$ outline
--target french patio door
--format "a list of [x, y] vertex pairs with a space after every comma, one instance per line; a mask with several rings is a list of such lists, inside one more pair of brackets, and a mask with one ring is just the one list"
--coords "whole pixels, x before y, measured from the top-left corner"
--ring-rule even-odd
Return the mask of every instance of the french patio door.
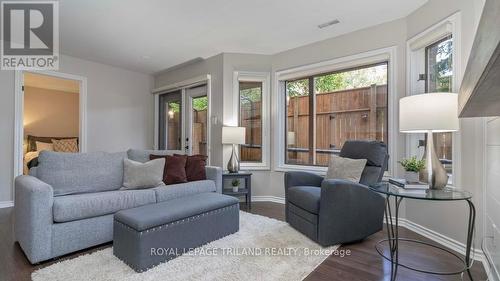
[[159, 95], [159, 109], [158, 148], [162, 150], [167, 150], [173, 153], [192, 155], [200, 154], [208, 156], [208, 103], [207, 89], [206, 85], [182, 89]]

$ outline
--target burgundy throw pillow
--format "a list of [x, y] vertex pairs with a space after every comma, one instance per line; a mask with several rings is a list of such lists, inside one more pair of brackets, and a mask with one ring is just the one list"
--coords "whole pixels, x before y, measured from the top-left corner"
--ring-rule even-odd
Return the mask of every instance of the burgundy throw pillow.
[[182, 155], [177, 156], [163, 155], [150, 155], [150, 160], [160, 158], [164, 158], [166, 159], [163, 177], [163, 182], [167, 185], [172, 184], [183, 183], [187, 182], [187, 178], [185, 168], [187, 160], [187, 157]]
[[188, 156], [185, 169], [186, 171], [187, 180], [189, 181], [193, 181], [206, 180], [206, 169], [205, 171], [207, 156], [203, 155], [194, 155], [192, 156]]

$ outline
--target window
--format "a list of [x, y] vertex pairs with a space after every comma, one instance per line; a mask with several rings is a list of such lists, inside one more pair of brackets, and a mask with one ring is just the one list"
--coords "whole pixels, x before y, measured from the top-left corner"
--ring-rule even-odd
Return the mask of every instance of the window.
[[388, 144], [388, 61], [380, 63], [362, 66], [328, 73], [314, 75], [297, 79], [284, 80], [284, 90], [286, 97], [284, 148], [285, 152], [284, 163], [294, 165], [327, 166], [330, 155], [339, 153], [346, 140], [361, 139], [379, 140]]
[[[416, 35], [407, 42], [407, 95], [442, 92], [457, 92], [460, 86], [460, 79], [456, 74], [462, 72], [462, 66], [459, 60], [455, 58], [461, 58], [461, 43], [460, 14], [456, 13]], [[461, 131], [451, 133], [435, 133], [433, 137], [437, 155], [449, 175], [448, 185], [460, 186], [460, 177], [454, 177], [453, 174], [459, 174], [461, 169], [460, 151], [461, 135]], [[426, 134], [406, 134], [406, 157], [415, 156], [421, 159], [424, 155], [426, 140]]]
[[[452, 36], [450, 35], [425, 47], [425, 89], [426, 93], [441, 92], [452, 92], [453, 86], [453, 59], [452, 55], [453, 51], [453, 43]], [[452, 150], [452, 139], [453, 133], [449, 132], [447, 133], [435, 133], [434, 135], [436, 151], [438, 157], [444, 166], [451, 179], [452, 172]]]
[[182, 100], [181, 91], [170, 92], [159, 96], [159, 137], [158, 141], [159, 149], [173, 150], [178, 151], [182, 150], [181, 136], [182, 128], [181, 112], [182, 106]]
[[246, 144], [240, 145], [240, 158], [242, 162], [262, 162], [262, 92], [263, 82], [243, 81], [239, 81], [239, 126], [246, 128]]
[[269, 149], [269, 93], [269, 74], [258, 72], [234, 72], [234, 81], [235, 105], [238, 110], [238, 125], [246, 128], [246, 143], [241, 145], [239, 153], [240, 157], [240, 165], [246, 169], [269, 169], [270, 156]]

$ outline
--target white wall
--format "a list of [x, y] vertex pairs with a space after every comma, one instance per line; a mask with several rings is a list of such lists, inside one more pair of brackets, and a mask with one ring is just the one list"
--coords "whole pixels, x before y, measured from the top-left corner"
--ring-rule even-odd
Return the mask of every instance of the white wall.
[[485, 248], [489, 251], [497, 270], [500, 270], [500, 249], [498, 246], [500, 242], [500, 211], [500, 185], [499, 187], [500, 179], [500, 117], [496, 117], [488, 119], [486, 129], [486, 160], [485, 175], [486, 177], [485, 202], [484, 206], [485, 210], [485, 237]]
[[[274, 80], [274, 72], [356, 54], [372, 50], [394, 46], [397, 46], [397, 69], [396, 100], [406, 95], [406, 41], [412, 37], [456, 12], [461, 11], [462, 56], [461, 60], [462, 68], [465, 69], [484, 0], [430, 0], [422, 7], [407, 17], [337, 37], [282, 52], [271, 56], [223, 54], [223, 64], [218, 66], [224, 74], [222, 89], [224, 98], [223, 113], [224, 121], [233, 124], [236, 116], [232, 104], [227, 101], [232, 101], [232, 71], [237, 70], [257, 71], [268, 69], [268, 62], [271, 61], [271, 84]], [[481, 226], [482, 194], [482, 162], [483, 124], [481, 119], [467, 119], [461, 121], [461, 171], [460, 176], [461, 187], [473, 193], [478, 213], [476, 243], [477, 247], [482, 236]], [[456, 222], [466, 222], [464, 203], [449, 203], [448, 207], [438, 204], [406, 202], [402, 207], [403, 216], [425, 227], [462, 242], [465, 241], [465, 225]], [[253, 178], [254, 195], [284, 197], [283, 172], [272, 171], [255, 171]], [[156, 79], [158, 87], [166, 83], [160, 83], [165, 80], [171, 81], [192, 78], [185, 73], [190, 73], [192, 68], [201, 68], [204, 62], [172, 71]], [[395, 161], [405, 157], [405, 135], [398, 133], [396, 143], [390, 145], [396, 145], [396, 153], [391, 155], [391, 159]], [[224, 148], [224, 166], [227, 160], [229, 150]], [[277, 135], [272, 132], [277, 124], [271, 123], [271, 135]], [[271, 152], [282, 147], [274, 147], [273, 139]], [[272, 95], [279, 94], [274, 92], [274, 85], [271, 85]], [[401, 176], [400, 168], [394, 176]], [[272, 167], [276, 159], [272, 158]]]
[[[153, 83], [152, 76], [67, 56], [61, 56], [60, 65], [60, 72], [83, 76], [87, 78], [87, 151], [123, 151], [129, 148], [148, 148], [153, 146], [153, 98], [150, 92]], [[0, 71], [0, 146], [1, 150], [0, 165], [0, 202], [13, 200], [12, 186], [13, 180], [14, 98], [14, 71]]]
[[[479, 20], [482, 7], [482, 0], [473, 1], [469, 0], [431, 0], [407, 17], [407, 29], [408, 39], [455, 13], [460, 11], [461, 17], [461, 56], [460, 61], [462, 68], [462, 73], [456, 73], [461, 79], [466, 66]], [[481, 119], [461, 119], [460, 125], [461, 145], [460, 153], [461, 171], [455, 176], [459, 178], [460, 187], [472, 193], [477, 212], [476, 233], [476, 247], [479, 246], [482, 236], [482, 194], [483, 186], [482, 179], [483, 163], [482, 159], [483, 141], [483, 127]], [[416, 223], [461, 242], [465, 242], [468, 210], [466, 202], [449, 202], [439, 203], [416, 201], [408, 201], [406, 205], [406, 218]]]

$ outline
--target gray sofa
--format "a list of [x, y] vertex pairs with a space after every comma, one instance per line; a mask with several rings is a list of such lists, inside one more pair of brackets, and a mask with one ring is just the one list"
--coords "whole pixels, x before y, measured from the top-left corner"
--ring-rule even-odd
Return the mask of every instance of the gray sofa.
[[113, 233], [113, 215], [118, 211], [186, 196], [207, 192], [222, 192], [222, 169], [218, 167], [206, 167], [207, 180], [197, 181], [140, 190], [121, 190], [123, 178], [123, 159], [127, 157], [132, 160], [146, 162], [151, 154], [166, 154], [166, 151], [130, 150], [126, 152], [114, 153], [99, 152], [89, 153], [61, 153], [44, 151], [39, 154], [39, 167], [31, 168], [29, 176], [18, 176], [15, 181], [15, 204], [14, 209], [15, 223], [15, 237], [31, 263], [36, 263], [83, 249], [112, 241]]
[[346, 141], [339, 156], [355, 159], [367, 159], [367, 163], [362, 173], [360, 183], [338, 179], [329, 179], [325, 180], [322, 176], [306, 172], [286, 172], [285, 177], [285, 201], [286, 221], [293, 227], [313, 240], [324, 246], [359, 241], [376, 232], [382, 230], [385, 202], [383, 197], [369, 189], [368, 185], [380, 182], [388, 163], [387, 149], [385, 144], [374, 141]]

